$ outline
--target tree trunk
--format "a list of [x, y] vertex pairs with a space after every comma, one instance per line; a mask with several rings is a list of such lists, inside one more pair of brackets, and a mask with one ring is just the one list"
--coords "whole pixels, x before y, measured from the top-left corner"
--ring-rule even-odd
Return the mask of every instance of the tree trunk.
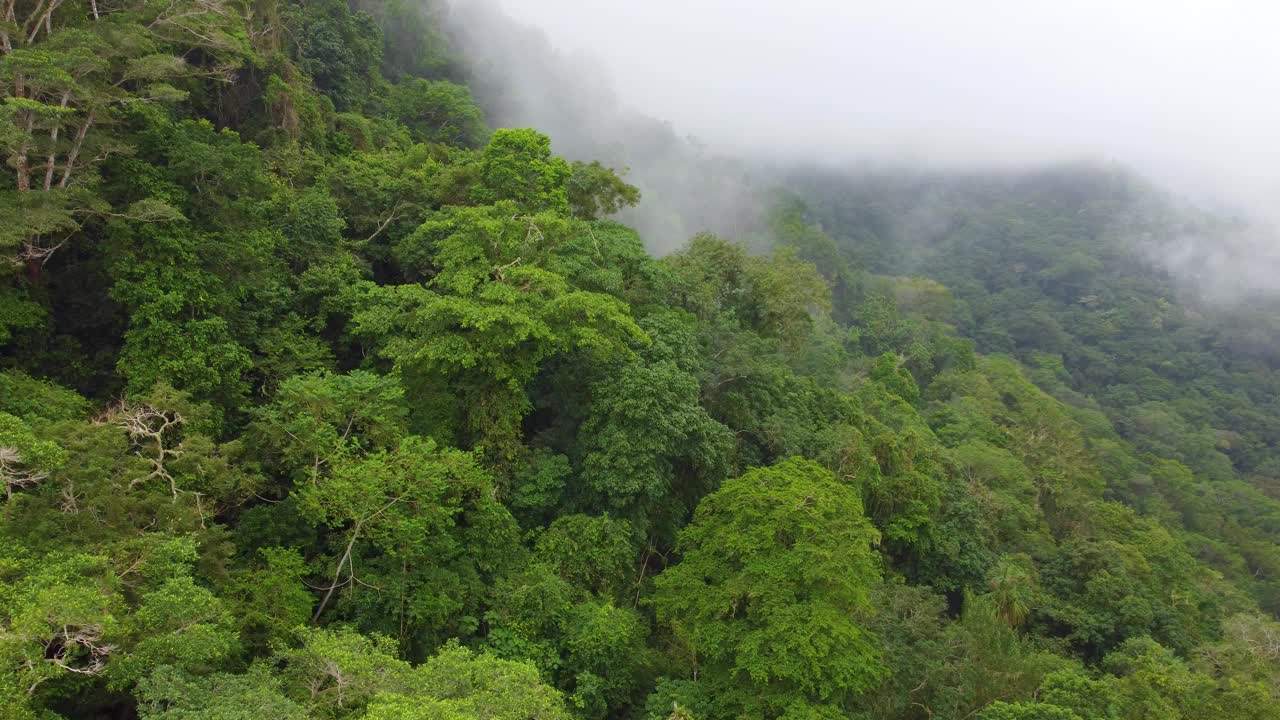
[[[54, 175], [55, 163], [57, 152], [57, 141], [60, 130], [60, 124], [55, 124], [50, 131], [50, 146], [49, 153], [47, 157], [43, 187], [45, 191], [51, 190]], [[61, 100], [60, 107], [66, 108], [71, 94], [69, 90], [63, 93]]]
[[17, 189], [21, 192], [30, 191], [30, 170], [28, 156], [30, 137], [34, 127], [34, 115], [29, 111], [25, 111], [26, 119], [26, 134], [16, 154]]
[[63, 174], [59, 183], [60, 188], [66, 187], [73, 171], [75, 162], [81, 150], [85, 137], [95, 118], [95, 112], [90, 110], [85, 121], [78, 130], [71, 149], [68, 154]]

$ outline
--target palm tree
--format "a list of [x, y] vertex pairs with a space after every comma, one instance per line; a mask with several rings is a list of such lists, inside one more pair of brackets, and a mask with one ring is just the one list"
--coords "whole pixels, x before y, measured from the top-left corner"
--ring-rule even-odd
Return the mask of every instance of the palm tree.
[[1002, 556], [988, 576], [989, 595], [995, 606], [998, 615], [1011, 627], [1017, 627], [1025, 623], [1030, 615], [1037, 588], [1036, 579], [1028, 557], [1021, 554], [1010, 556]]

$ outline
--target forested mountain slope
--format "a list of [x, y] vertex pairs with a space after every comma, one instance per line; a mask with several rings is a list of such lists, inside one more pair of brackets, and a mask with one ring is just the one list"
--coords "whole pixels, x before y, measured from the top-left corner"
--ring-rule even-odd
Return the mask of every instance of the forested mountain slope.
[[[1142, 453], [1181, 462], [1194, 473], [1203, 493], [1238, 523], [1251, 515], [1244, 507], [1271, 507], [1258, 493], [1280, 498], [1280, 413], [1277, 369], [1280, 365], [1280, 311], [1274, 294], [1245, 292], [1224, 296], [1220, 285], [1234, 280], [1213, 275], [1205, 250], [1187, 254], [1185, 237], [1199, 237], [1199, 245], [1211, 249], [1217, 236], [1227, 243], [1240, 232], [1236, 224], [1184, 208], [1122, 171], [1081, 166], [1034, 173], [956, 176], [891, 174], [850, 179], [815, 173], [795, 178], [793, 185], [811, 201], [811, 217], [829, 230], [846, 253], [882, 273], [923, 276], [946, 285], [956, 299], [950, 318], [960, 333], [974, 339], [980, 352], [1013, 354], [1036, 371], [1031, 375], [1042, 388], [1079, 410], [1103, 413], [1106, 423]], [[1148, 494], [1149, 476], [1128, 467], [1115, 467], [1108, 474], [1109, 486]], [[1241, 536], [1232, 536], [1257, 576], [1269, 562]], [[1259, 599], [1273, 607], [1275, 592], [1264, 592]], [[1187, 256], [1170, 272], [1174, 252]], [[1202, 274], [1186, 273], [1186, 265], [1206, 270]], [[1122, 496], [1129, 503], [1141, 507], [1138, 497]]]
[[1276, 380], [1266, 325], [1182, 303], [1169, 280], [1115, 240], [1136, 207], [1125, 176], [1068, 170], [1021, 178], [910, 181], [807, 176], [779, 195], [764, 242], [702, 234], [660, 259], [612, 215], [643, 200], [610, 168], [560, 159], [536, 129], [490, 129], [434, 9], [390, 1], [14, 0], [0, 29], [4, 94], [0, 323], [0, 718], [530, 718], [805, 718], [1047, 720], [1280, 717], [1280, 508], [1275, 495]]

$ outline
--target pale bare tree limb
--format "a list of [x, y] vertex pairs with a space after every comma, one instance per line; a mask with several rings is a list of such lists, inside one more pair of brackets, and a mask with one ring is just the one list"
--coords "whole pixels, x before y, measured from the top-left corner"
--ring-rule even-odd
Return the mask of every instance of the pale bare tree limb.
[[[352, 530], [351, 536], [342, 556], [337, 563], [333, 579], [327, 589], [326, 593], [313, 616], [313, 622], [317, 622], [337, 588], [357, 582], [352, 561], [352, 554], [355, 543], [364, 524], [380, 515], [388, 509], [401, 501], [402, 497], [395, 497], [388, 503], [369, 515], [357, 521]], [[344, 564], [349, 568], [347, 580], [339, 582]]]
[[72, 174], [77, 159], [81, 151], [85, 138], [95, 119], [95, 110], [90, 110], [87, 115], [85, 121], [79, 128], [67, 157], [64, 167], [64, 171], [59, 184], [59, 188], [65, 188]]
[[[50, 147], [46, 162], [45, 177], [43, 185], [44, 190], [49, 191], [52, 185], [57, 154], [57, 140], [61, 127], [61, 123], [54, 123], [50, 131]], [[71, 90], [64, 91], [61, 97], [60, 108], [65, 110], [71, 96]]]

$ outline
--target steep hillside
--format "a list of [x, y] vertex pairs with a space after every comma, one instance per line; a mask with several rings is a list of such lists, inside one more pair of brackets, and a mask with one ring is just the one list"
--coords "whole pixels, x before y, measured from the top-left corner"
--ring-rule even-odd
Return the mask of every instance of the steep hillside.
[[188, 0], [83, 3], [18, 0], [0, 30], [6, 169], [0, 190], [0, 481], [0, 718], [688, 719], [785, 718], [1064, 720], [1280, 717], [1280, 565], [1275, 360], [1267, 329], [1244, 314], [1185, 303], [1172, 281], [1118, 240], [1173, 219], [1143, 215], [1149, 193], [1120, 174], [1067, 170], [1018, 177], [856, 178], [811, 174], [778, 193], [764, 238], [696, 237], [659, 259], [615, 215], [645, 200], [624, 176], [598, 163], [564, 161], [537, 129], [491, 129], [436, 8], [392, 1]]

